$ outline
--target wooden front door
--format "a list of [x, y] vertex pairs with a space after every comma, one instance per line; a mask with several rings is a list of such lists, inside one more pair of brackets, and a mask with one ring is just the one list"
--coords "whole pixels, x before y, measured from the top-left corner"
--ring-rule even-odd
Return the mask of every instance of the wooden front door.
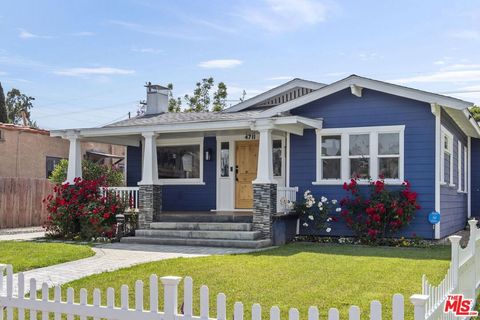
[[236, 141], [236, 148], [235, 156], [236, 162], [236, 181], [235, 186], [236, 190], [235, 205], [237, 209], [249, 209], [253, 208], [253, 190], [252, 181], [257, 177], [258, 151], [259, 145], [258, 140], [253, 140], [249, 141]]

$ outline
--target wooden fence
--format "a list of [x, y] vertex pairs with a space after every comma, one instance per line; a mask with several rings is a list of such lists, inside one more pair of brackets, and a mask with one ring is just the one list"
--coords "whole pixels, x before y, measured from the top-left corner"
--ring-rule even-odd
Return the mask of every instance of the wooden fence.
[[53, 184], [46, 179], [20, 178], [8, 178], [0, 177], [0, 229], [7, 228], [15, 228], [35, 226], [40, 226], [44, 223], [47, 216], [46, 205], [42, 203], [42, 200], [53, 191]]

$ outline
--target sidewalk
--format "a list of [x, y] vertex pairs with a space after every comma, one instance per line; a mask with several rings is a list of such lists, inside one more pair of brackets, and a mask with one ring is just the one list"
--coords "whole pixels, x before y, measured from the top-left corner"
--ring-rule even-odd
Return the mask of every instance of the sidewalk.
[[0, 229], [0, 241], [19, 240], [31, 240], [44, 237], [46, 233], [42, 227], [27, 227], [25, 228]]

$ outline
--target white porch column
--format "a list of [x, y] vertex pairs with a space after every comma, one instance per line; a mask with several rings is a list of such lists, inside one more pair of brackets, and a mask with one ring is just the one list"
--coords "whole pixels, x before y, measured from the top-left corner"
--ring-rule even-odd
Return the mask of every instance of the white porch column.
[[143, 144], [142, 179], [138, 184], [139, 186], [139, 204], [138, 227], [142, 229], [149, 228], [151, 224], [161, 212], [162, 208], [162, 190], [159, 184], [158, 173], [157, 152], [156, 139], [158, 135], [153, 132], [144, 132], [142, 135], [144, 139]]
[[141, 134], [144, 138], [144, 142], [143, 145], [144, 147], [142, 169], [142, 180], [137, 184], [142, 185], [154, 185], [158, 184], [158, 173], [157, 152], [156, 139], [158, 135], [153, 132], [145, 132]]
[[272, 146], [272, 136], [271, 134], [272, 130], [272, 126], [264, 126], [256, 127], [260, 134], [259, 139], [259, 146], [258, 161], [257, 176], [253, 183], [254, 184], [277, 184], [273, 176], [273, 169]]
[[276, 212], [277, 194], [277, 185], [273, 175], [272, 134], [273, 125], [269, 122], [254, 125], [252, 129], [258, 131], [260, 135], [259, 140], [258, 165], [256, 179], [252, 182], [253, 186], [253, 230], [261, 232], [262, 239], [272, 241], [273, 237], [273, 216]]
[[69, 141], [69, 154], [67, 174], [67, 180], [63, 183], [67, 183], [73, 184], [76, 177], [82, 177], [82, 165], [81, 144], [78, 135], [71, 135], [67, 137]]

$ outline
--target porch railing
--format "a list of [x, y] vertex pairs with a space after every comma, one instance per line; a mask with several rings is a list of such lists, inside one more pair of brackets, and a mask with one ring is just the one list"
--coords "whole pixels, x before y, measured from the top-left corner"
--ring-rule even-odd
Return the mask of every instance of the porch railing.
[[293, 210], [293, 204], [296, 200], [296, 196], [298, 191], [298, 187], [277, 187], [277, 204], [278, 212], [282, 212], [287, 213]]
[[139, 187], [110, 187], [102, 189], [102, 193], [104, 196], [106, 192], [113, 192], [126, 203], [129, 205], [130, 209], [138, 209], [139, 205]]

